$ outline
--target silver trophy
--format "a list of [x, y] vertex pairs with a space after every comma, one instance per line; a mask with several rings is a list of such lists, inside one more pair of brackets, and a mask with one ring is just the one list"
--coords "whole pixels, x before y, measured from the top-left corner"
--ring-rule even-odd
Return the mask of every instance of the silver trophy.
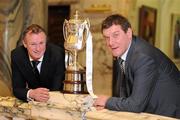
[[90, 30], [86, 28], [90, 26], [88, 19], [84, 20], [80, 19], [79, 15], [77, 10], [76, 12], [73, 19], [70, 19], [69, 21], [65, 19], [63, 26], [63, 33], [65, 41], [64, 46], [66, 50], [65, 63], [66, 61], [66, 70], [64, 84], [64, 88], [63, 92], [66, 93], [80, 94], [87, 93], [86, 82], [86, 72], [85, 67], [84, 67], [78, 63], [78, 51], [83, 50], [81, 49], [85, 48], [86, 40]]

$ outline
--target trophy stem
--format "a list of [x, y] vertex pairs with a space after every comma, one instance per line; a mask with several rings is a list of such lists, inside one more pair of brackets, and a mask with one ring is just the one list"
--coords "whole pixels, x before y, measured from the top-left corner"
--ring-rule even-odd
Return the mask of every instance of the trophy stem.
[[77, 61], [78, 61], [78, 55], [76, 50], [74, 50], [74, 58], [73, 63], [72, 67], [73, 65], [73, 70], [77, 71], [81, 70], [85, 70], [84, 69]]

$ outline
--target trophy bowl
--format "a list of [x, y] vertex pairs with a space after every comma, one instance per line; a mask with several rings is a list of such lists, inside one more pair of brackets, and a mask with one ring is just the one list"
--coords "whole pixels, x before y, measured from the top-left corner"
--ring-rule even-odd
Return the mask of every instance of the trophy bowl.
[[65, 59], [66, 63], [66, 68], [64, 84], [64, 88], [63, 92], [65, 93], [69, 93], [80, 94], [87, 93], [86, 83], [86, 79], [85, 78], [86, 72], [85, 67], [84, 67], [78, 63], [78, 51], [83, 50], [81, 49], [85, 48], [86, 41], [88, 34], [89, 31], [85, 28], [88, 26], [89, 28], [89, 21], [80, 19], [77, 10], [74, 16], [74, 18], [75, 19], [65, 20], [63, 26], [63, 30], [64, 40], [65, 38], [64, 46], [66, 51], [66, 55], [67, 59]]

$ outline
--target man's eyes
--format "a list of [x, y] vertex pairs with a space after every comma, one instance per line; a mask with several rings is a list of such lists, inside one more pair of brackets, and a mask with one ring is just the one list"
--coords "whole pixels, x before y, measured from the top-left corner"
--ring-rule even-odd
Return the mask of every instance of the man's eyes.
[[111, 36], [115, 38], [119, 36], [119, 34], [113, 34], [113, 35]]
[[115, 34], [113, 34], [109, 36], [104, 36], [105, 39], [108, 40], [111, 38], [119, 38], [117, 37], [121, 34], [117, 33]]
[[41, 42], [40, 45], [46, 44], [45, 43], [45, 42]]
[[29, 44], [32, 46], [43, 45], [46, 44], [44, 43], [46, 42], [42, 42], [38, 44], [34, 43]]
[[33, 43], [29, 45], [33, 46], [38, 45]]

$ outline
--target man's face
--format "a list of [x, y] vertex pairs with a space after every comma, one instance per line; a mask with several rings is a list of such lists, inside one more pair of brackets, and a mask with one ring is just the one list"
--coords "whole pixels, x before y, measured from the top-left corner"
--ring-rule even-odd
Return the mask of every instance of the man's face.
[[46, 48], [46, 35], [42, 32], [36, 34], [34, 33], [28, 32], [25, 37], [23, 41], [24, 46], [27, 48], [28, 52], [28, 53], [31, 57], [34, 61], [35, 60], [39, 59], [44, 55]]
[[132, 31], [129, 27], [128, 30], [126, 33], [122, 30], [120, 25], [112, 25], [112, 26], [108, 28], [103, 30], [103, 35], [106, 41], [107, 45], [111, 50], [114, 57], [122, 56], [123, 52], [124, 54], [126, 50], [127, 50], [130, 43], [132, 39]]

